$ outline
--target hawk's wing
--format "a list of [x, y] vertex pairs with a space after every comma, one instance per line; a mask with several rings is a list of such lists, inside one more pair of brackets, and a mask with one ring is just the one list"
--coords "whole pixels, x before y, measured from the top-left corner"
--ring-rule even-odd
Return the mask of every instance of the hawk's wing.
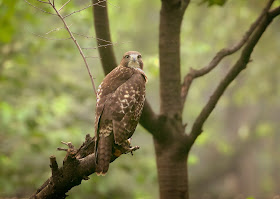
[[140, 118], [145, 99], [145, 79], [142, 74], [137, 73], [132, 75], [132, 77], [122, 84], [112, 95], [106, 106], [110, 107], [111, 112], [113, 121], [113, 128], [115, 143], [120, 144], [130, 138], [134, 132]]
[[112, 94], [125, 82], [133, 75], [133, 71], [130, 69], [126, 67], [118, 66], [107, 75], [99, 86], [97, 92], [96, 112], [95, 117], [95, 138], [98, 139], [99, 133], [98, 129], [100, 124], [100, 120], [103, 113], [105, 104], [107, 100], [111, 98]]

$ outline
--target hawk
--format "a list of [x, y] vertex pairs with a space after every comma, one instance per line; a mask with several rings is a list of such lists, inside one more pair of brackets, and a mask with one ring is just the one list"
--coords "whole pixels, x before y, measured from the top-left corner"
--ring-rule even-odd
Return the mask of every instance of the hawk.
[[96, 173], [99, 175], [105, 175], [108, 170], [112, 154], [112, 151], [118, 148], [125, 148], [128, 152], [130, 148], [129, 138], [133, 135], [141, 115], [145, 99], [145, 86], [147, 78], [143, 70], [143, 66], [142, 57], [140, 53], [136, 51], [130, 51], [125, 53], [119, 65], [107, 75], [99, 86], [97, 92], [96, 112], [95, 121], [95, 139], [96, 143], [95, 147], [96, 161]]

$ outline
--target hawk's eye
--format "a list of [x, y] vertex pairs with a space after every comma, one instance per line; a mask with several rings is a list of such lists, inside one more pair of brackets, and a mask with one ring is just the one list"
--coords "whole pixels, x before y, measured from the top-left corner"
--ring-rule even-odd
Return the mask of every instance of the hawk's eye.
[[137, 58], [142, 58], [142, 56], [140, 55], [138, 55]]
[[131, 56], [127, 55], [126, 54], [125, 58], [129, 58]]

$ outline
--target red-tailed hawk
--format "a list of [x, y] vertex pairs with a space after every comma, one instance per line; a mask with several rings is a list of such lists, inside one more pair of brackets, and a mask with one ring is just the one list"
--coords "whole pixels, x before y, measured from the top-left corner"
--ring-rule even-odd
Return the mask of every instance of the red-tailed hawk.
[[121, 61], [120, 65], [113, 70], [104, 78], [103, 82], [99, 85], [97, 93], [96, 114], [95, 119], [96, 159], [96, 173], [99, 175], [105, 175], [108, 170], [113, 150], [119, 147], [125, 148], [129, 148], [128, 140], [133, 134], [140, 118], [145, 100], [145, 85], [147, 79], [143, 70], [143, 66], [142, 57], [140, 53], [136, 51], [130, 51], [125, 53]]

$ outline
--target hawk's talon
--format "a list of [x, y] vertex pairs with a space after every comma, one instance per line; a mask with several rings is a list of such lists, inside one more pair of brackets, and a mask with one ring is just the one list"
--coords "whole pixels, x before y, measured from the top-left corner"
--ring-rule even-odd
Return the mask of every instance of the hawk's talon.
[[138, 146], [134, 146], [136, 147], [132, 147], [125, 149], [125, 151], [126, 149], [125, 154], [130, 153], [133, 155], [133, 151], [135, 151], [141, 148]]

